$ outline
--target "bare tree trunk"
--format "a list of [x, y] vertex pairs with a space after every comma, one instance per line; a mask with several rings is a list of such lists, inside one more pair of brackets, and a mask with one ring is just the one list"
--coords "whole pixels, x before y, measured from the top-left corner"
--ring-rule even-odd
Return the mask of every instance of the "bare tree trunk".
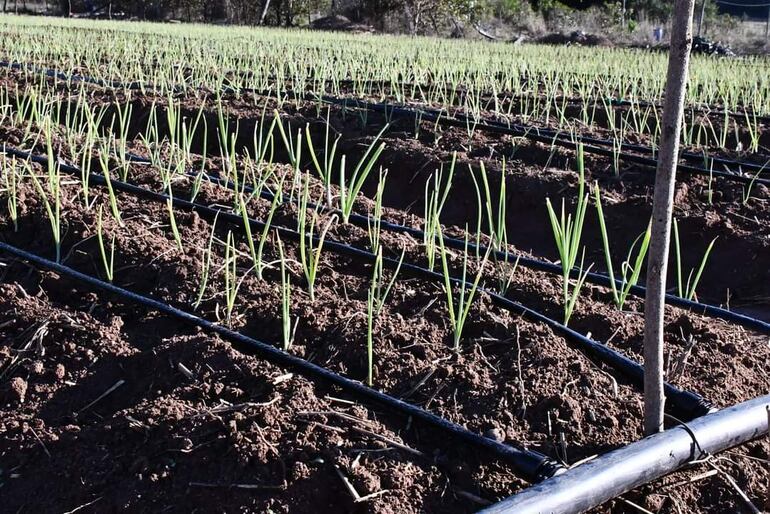
[[285, 25], [288, 27], [292, 26], [293, 22], [293, 2], [292, 0], [288, 0], [287, 5], [287, 9], [285, 21]]
[[673, 19], [665, 94], [661, 140], [656, 175], [653, 205], [652, 231], [647, 272], [645, 306], [644, 358], [645, 377], [644, 384], [644, 432], [648, 435], [662, 431], [665, 398], [663, 384], [663, 340], [665, 295], [674, 191], [688, 70], [692, 41], [692, 23], [695, 0], [676, 0]]
[[707, 0], [701, 0], [701, 4], [700, 13], [698, 20], [698, 28], [697, 35], [700, 37], [702, 34], [702, 25], [704, 20], [705, 14], [705, 9]]
[[265, 20], [267, 15], [270, 4], [270, 0], [263, 0], [261, 12], [258, 21], [258, 25], [264, 25]]

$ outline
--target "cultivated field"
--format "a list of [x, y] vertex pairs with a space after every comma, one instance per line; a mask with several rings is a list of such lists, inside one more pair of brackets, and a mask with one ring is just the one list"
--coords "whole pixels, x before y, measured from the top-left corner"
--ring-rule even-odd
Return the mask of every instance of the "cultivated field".
[[[0, 16], [0, 512], [192, 512], [462, 512], [480, 510], [558, 471], [641, 439], [644, 275], [666, 55], [625, 50], [535, 46], [279, 30], [63, 20]], [[666, 319], [667, 395], [671, 426], [770, 392], [770, 61], [762, 58], [718, 59], [693, 57], [675, 202], [675, 228]], [[595, 512], [734, 512], [770, 508], [770, 444], [765, 437], [623, 495]]]

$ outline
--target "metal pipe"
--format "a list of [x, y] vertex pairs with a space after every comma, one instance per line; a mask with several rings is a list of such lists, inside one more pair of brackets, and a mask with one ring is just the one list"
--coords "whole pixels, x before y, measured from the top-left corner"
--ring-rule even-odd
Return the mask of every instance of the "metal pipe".
[[680, 425], [608, 453], [510, 497], [482, 511], [485, 514], [568, 514], [584, 512], [631, 490], [677, 470], [695, 461], [749, 441], [767, 433], [770, 429], [770, 395], [765, 395], [699, 418], [685, 425]]

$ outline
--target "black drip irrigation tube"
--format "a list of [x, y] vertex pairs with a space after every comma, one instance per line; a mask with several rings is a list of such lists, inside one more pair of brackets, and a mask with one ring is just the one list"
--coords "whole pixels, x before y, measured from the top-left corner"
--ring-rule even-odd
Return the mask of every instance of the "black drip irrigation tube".
[[126, 301], [155, 311], [200, 328], [207, 332], [215, 334], [232, 343], [250, 349], [263, 358], [280, 366], [290, 368], [304, 375], [329, 382], [356, 396], [381, 404], [395, 411], [417, 419], [473, 445], [490, 451], [510, 464], [517, 474], [531, 483], [535, 483], [562, 473], [565, 469], [561, 464], [538, 452], [511, 445], [507, 445], [482, 436], [414, 405], [332, 372], [322, 367], [285, 352], [271, 345], [236, 332], [160, 301], [134, 293], [0, 241], [0, 251], [14, 256], [38, 267], [47, 269], [93, 288], [101, 289]]
[[[653, 168], [657, 166], [656, 158], [616, 151], [604, 147], [613, 145], [613, 141], [585, 136], [570, 136], [563, 138], [559, 137], [560, 132], [539, 127], [504, 123], [493, 121], [478, 122], [465, 116], [450, 117], [444, 111], [425, 107], [421, 109], [405, 105], [369, 102], [363, 100], [302, 92], [301, 95], [293, 91], [285, 90], [285, 94], [290, 94], [295, 98], [302, 97], [304, 101], [319, 102], [349, 108], [354, 108], [384, 114], [388, 119], [393, 117], [434, 122], [440, 125], [464, 128], [472, 127], [483, 132], [497, 133], [520, 137], [539, 142], [573, 149], [578, 142], [591, 143], [583, 147], [585, 152], [612, 158]], [[749, 185], [762, 184], [770, 187], [770, 179], [759, 177], [759, 173], [764, 170], [767, 165], [737, 161], [716, 157], [707, 157], [711, 162], [743, 168], [757, 170], [757, 174], [753, 177], [740, 174], [736, 172], [708, 169], [681, 163], [677, 164], [677, 170], [683, 172], [711, 178], [720, 178]], [[125, 84], [118, 81], [106, 81], [82, 75], [68, 75], [56, 70], [29, 65], [0, 61], [0, 67], [8, 67], [12, 69], [30, 69], [35, 72], [64, 81], [82, 82], [103, 87], [134, 90], [155, 89], [154, 85], [141, 83], [136, 81]], [[272, 90], [259, 91], [247, 88], [236, 89], [228, 86], [224, 91], [239, 92], [249, 92], [262, 96], [271, 96], [279, 92]], [[649, 154], [653, 153], [652, 148], [622, 142], [621, 146]], [[705, 160], [702, 155], [690, 153], [682, 153], [679, 158], [700, 161]], [[176, 90], [183, 90], [177, 85]]]
[[[725, 320], [770, 335], [770, 323], [713, 305], [694, 301], [670, 294], [666, 294], [666, 303], [694, 312]], [[530, 257], [517, 253], [490, 250], [485, 246], [469, 242], [467, 247], [485, 255], [488, 250], [495, 260], [510, 263], [517, 263], [531, 269], [561, 276], [563, 271], [560, 266], [543, 260]], [[425, 235], [424, 231], [384, 220], [380, 220], [380, 227], [387, 231], [407, 234], [419, 240], [423, 239]], [[589, 271], [586, 275], [586, 282], [611, 288], [613, 279], [607, 275]], [[349, 219], [351, 223], [363, 228], [368, 228], [372, 220], [367, 216], [351, 212]], [[214, 177], [204, 173], [203, 177], [210, 182], [215, 183], [232, 191], [236, 187], [233, 183], [218, 176]], [[445, 236], [444, 241], [447, 246], [464, 252], [465, 241], [455, 238]], [[642, 298], [646, 295], [646, 287], [635, 285], [630, 288], [630, 293]], [[144, 164], [151, 164], [151, 160], [128, 152], [127, 157], [134, 162]], [[274, 199], [273, 193], [261, 190], [260, 197], [270, 201]], [[624, 288], [622, 280], [614, 279], [616, 287]], [[241, 186], [245, 192], [253, 193], [253, 188], [249, 186]], [[319, 207], [311, 202], [308, 207], [313, 208]], [[330, 210], [331, 213], [339, 213], [339, 210]], [[570, 273], [578, 273], [577, 269]]]
[[[641, 389], [644, 381], [644, 370], [641, 365], [617, 351], [586, 336], [546, 316], [541, 313], [486, 289], [480, 287], [478, 290], [487, 294], [496, 305], [511, 312], [519, 314], [528, 319], [545, 324], [579, 347], [582, 352], [593, 357], [621, 373], [632, 383]], [[241, 227], [245, 226], [243, 217], [228, 212], [149, 190], [129, 183], [111, 179], [110, 182], [113, 189], [155, 202], [164, 204], [171, 201], [174, 207], [195, 212], [209, 219], [219, 219]], [[665, 393], [672, 411], [681, 419], [690, 420], [712, 411], [712, 404], [696, 393], [679, 389], [665, 382]], [[443, 275], [409, 263], [401, 263], [395, 259], [384, 257], [381, 262], [390, 269], [395, 269], [400, 266], [402, 271], [416, 277], [440, 283], [444, 280]], [[325, 248], [337, 254], [373, 263], [378, 259], [373, 253], [326, 238], [323, 244]], [[6, 153], [44, 165], [48, 162], [47, 157], [33, 155], [19, 150], [4, 148]], [[286, 240], [299, 241], [302, 236], [298, 232], [282, 226], [274, 226], [270, 227]], [[80, 169], [60, 162], [59, 166], [62, 171], [80, 176]], [[92, 184], [107, 185], [104, 176], [92, 173], [88, 176]], [[265, 226], [264, 222], [249, 218], [248, 222], [253, 229], [262, 230]], [[449, 278], [453, 284], [463, 284], [463, 281], [455, 277]], [[320, 243], [319, 237], [314, 237], [309, 240]]]

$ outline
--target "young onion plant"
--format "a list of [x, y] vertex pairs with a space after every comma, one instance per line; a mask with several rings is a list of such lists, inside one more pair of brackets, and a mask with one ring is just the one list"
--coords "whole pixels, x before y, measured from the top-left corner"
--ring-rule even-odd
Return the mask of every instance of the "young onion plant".
[[438, 235], [441, 229], [440, 216], [447, 199], [451, 186], [456, 162], [457, 154], [454, 152], [445, 185], [442, 188], [443, 176], [443, 166], [426, 182], [425, 189], [424, 218], [425, 220], [423, 242], [425, 249], [429, 269], [433, 272], [435, 265], [435, 258], [437, 247]]
[[384, 282], [382, 249], [380, 248], [376, 255], [371, 284], [367, 296], [367, 366], [368, 364], [367, 383], [370, 387], [373, 385], [374, 336], [375, 324], [381, 313], [383, 307], [391, 289], [396, 280], [405, 256], [405, 250], [404, 250], [390, 280], [386, 285]]
[[281, 277], [281, 302], [282, 324], [282, 339], [284, 351], [288, 351], [293, 343], [299, 319], [294, 320], [294, 325], [292, 328], [291, 310], [290, 312], [291, 302], [291, 283], [289, 273], [287, 272], [286, 261], [283, 244], [279, 236], [276, 242], [279, 250]]
[[584, 264], [585, 248], [583, 248], [577, 279], [572, 289], [570, 276], [577, 260], [588, 201], [588, 194], [584, 192], [585, 188], [584, 170], [583, 147], [579, 144], [577, 161], [579, 176], [579, 184], [576, 211], [573, 219], [573, 213], [567, 214], [563, 198], [561, 205], [561, 215], [557, 216], [549, 198], [545, 199], [553, 234], [560, 258], [562, 270], [562, 296], [564, 312], [564, 324], [568, 324], [584, 282], [592, 266], [584, 271]]
[[228, 231], [225, 247], [225, 258], [223, 267], [224, 273], [224, 291], [225, 301], [226, 319], [228, 326], [232, 327], [232, 316], [239, 291], [241, 286], [248, 275], [248, 270], [243, 276], [238, 278], [237, 260], [238, 256], [238, 251], [236, 242], [232, 231]]
[[[271, 205], [260, 236], [258, 244], [255, 244], [247, 208], [248, 201], [243, 198], [242, 194], [238, 194], [237, 209], [240, 213], [242, 218], [248, 245], [253, 264], [256, 274], [259, 279], [263, 279], [263, 271], [267, 265], [263, 260], [264, 248], [267, 240], [273, 217], [278, 208], [280, 197], [279, 195], [274, 195]], [[287, 173], [284, 173], [277, 187], [282, 188]]]
[[367, 219], [367, 226], [370, 245], [371, 250], [375, 255], [379, 253], [380, 249], [382, 214], [382, 201], [385, 185], [387, 178], [387, 171], [380, 170], [379, 180], [376, 193], [375, 194], [373, 211]]
[[113, 282], [114, 274], [114, 266], [115, 242], [116, 236], [113, 235], [110, 247], [109, 257], [108, 259], [103, 233], [103, 225], [102, 221], [103, 217], [102, 207], [100, 204], [97, 219], [97, 238], [100, 254], [106, 277], [111, 284]]
[[338, 218], [333, 214], [320, 231], [318, 238], [314, 237], [319, 221], [318, 212], [314, 209], [309, 221], [307, 215], [309, 200], [309, 177], [304, 181], [304, 187], [300, 199], [298, 215], [298, 230], [300, 234], [300, 260], [307, 283], [311, 303], [315, 301], [315, 285], [324, 241], [329, 230]]
[[494, 249], [500, 251], [507, 245], [506, 213], [507, 201], [505, 175], [506, 166], [505, 159], [503, 159], [500, 186], [497, 199], [497, 208], [495, 209], [486, 169], [483, 160], [480, 164], [480, 173], [484, 196], [483, 201], [484, 205], [482, 210], [482, 201], [481, 190], [474, 173], [470, 170], [476, 191], [477, 197], [478, 218], [477, 223], [477, 233], [480, 233], [481, 229], [482, 218], [486, 215], [488, 229], [488, 233], [491, 239], [491, 244]]
[[173, 191], [170, 186], [167, 191], [167, 196], [166, 205], [173, 236], [179, 251], [183, 253], [184, 249], [181, 237], [177, 223], [175, 214], [174, 210], [173, 197]]
[[334, 141], [330, 146], [330, 132], [331, 128], [330, 117], [330, 107], [327, 111], [327, 118], [325, 128], [324, 148], [322, 158], [320, 161], [315, 149], [310, 132], [310, 126], [308, 123], [305, 128], [306, 140], [313, 164], [323, 183], [326, 193], [326, 203], [330, 208], [332, 205], [332, 191], [331, 187], [332, 183], [333, 165], [339, 141], [343, 137], [339, 133]]
[[105, 184], [107, 188], [111, 211], [113, 216], [120, 226], [124, 226], [118, 205], [117, 198], [112, 184], [111, 175], [109, 167], [109, 152], [106, 150], [102, 150], [99, 154], [99, 160], [103, 175], [105, 180]]
[[[61, 245], [62, 229], [61, 208], [62, 204], [61, 181], [61, 176], [59, 172], [58, 165], [55, 165], [52, 160], [49, 160], [49, 169], [48, 192], [46, 192], [31, 167], [27, 168], [45, 208], [48, 217], [55, 246], [55, 256], [57, 264], [61, 262]], [[48, 199], [49, 193], [53, 200]], [[51, 171], [54, 166], [56, 169]]]
[[201, 264], [201, 272], [198, 291], [196, 300], [193, 306], [196, 311], [202, 302], [206, 291], [210, 274], [212, 258], [212, 249], [219, 213], [217, 213], [213, 222], [212, 229], [207, 247], [204, 252]]
[[[597, 183], [594, 188], [596, 208], [602, 239], [605, 258], [613, 296], [613, 300], [618, 309], [622, 310], [630, 291], [637, 283], [649, 246], [651, 235], [651, 224], [648, 224], [646, 231], [635, 239], [630, 248], [626, 259], [621, 265], [621, 286], [619, 291], [617, 286], [613, 267], [608, 234], [601, 202], [601, 193]], [[631, 263], [636, 245], [639, 244], [633, 264]]]
[[479, 264], [477, 273], [472, 284], [467, 283], [468, 251], [468, 238], [466, 234], [464, 251], [462, 257], [462, 272], [459, 283], [459, 295], [455, 301], [452, 285], [452, 278], [449, 271], [448, 252], [445, 247], [444, 242], [443, 232], [439, 224], [438, 237], [448, 311], [453, 334], [453, 350], [459, 351], [463, 332], [467, 318], [483, 272], [491, 251], [491, 247], [487, 247], [487, 252]]
[[385, 131], [388, 129], [389, 125], [386, 125], [370, 144], [362, 157], [359, 161], [349, 179], [346, 179], [346, 155], [342, 156], [340, 164], [340, 176], [339, 180], [340, 200], [340, 209], [343, 222], [347, 224], [353, 209], [355, 201], [365, 181], [371, 172], [375, 164], [385, 147], [385, 142], [381, 143], [375, 150], [375, 145]]
[[[679, 296], [688, 300], [693, 300], [696, 296], [696, 289], [706, 265], [709, 257], [717, 238], [716, 237], [711, 241], [704, 254], [701, 260], [696, 273], [694, 268], [689, 272], [686, 284], [683, 285], [682, 276], [683, 266], [681, 252], [681, 246], [679, 234], [678, 223], [674, 218], [673, 223], [677, 277], [677, 290]], [[693, 272], [696, 275], [693, 277]]]
[[4, 153], [2, 155], [2, 171], [4, 186], [7, 197], [7, 208], [9, 215], [14, 227], [14, 232], [18, 232], [18, 195], [16, 159], [12, 157], [10, 165]]

